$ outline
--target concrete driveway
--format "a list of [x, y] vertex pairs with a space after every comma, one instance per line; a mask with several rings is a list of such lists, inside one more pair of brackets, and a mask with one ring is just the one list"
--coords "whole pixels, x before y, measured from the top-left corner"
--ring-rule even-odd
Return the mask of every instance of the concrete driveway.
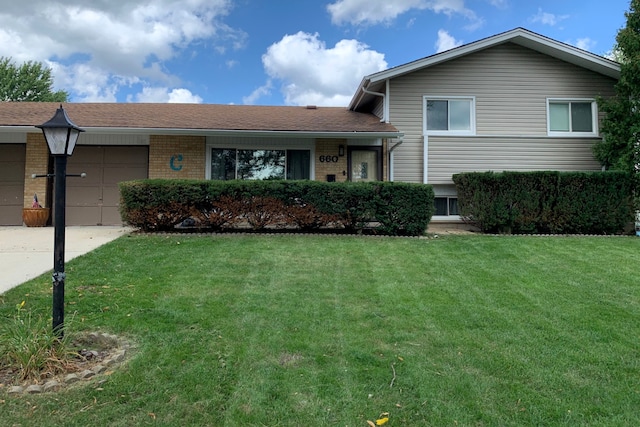
[[[14, 287], [53, 269], [53, 259], [54, 227], [34, 227], [8, 226], [0, 228], [0, 294]], [[119, 226], [70, 226], [66, 228], [65, 245], [65, 260], [67, 261], [91, 251], [100, 246], [130, 232], [130, 228]]]

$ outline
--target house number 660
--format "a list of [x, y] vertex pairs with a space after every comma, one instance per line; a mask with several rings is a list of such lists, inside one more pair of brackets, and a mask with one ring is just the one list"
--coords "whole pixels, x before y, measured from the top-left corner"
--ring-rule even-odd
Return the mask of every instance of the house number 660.
[[319, 158], [319, 161], [322, 162], [333, 163], [338, 162], [338, 156], [321, 155]]

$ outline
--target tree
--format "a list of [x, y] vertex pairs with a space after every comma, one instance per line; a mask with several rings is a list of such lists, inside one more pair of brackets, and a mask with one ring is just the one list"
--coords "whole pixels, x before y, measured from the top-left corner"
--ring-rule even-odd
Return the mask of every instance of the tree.
[[631, 0], [629, 10], [624, 14], [627, 20], [624, 28], [620, 29], [616, 37], [618, 56], [622, 60], [620, 78], [615, 87], [616, 96], [608, 99], [599, 99], [600, 108], [605, 114], [601, 127], [602, 141], [594, 145], [594, 156], [605, 168], [624, 170], [634, 173], [638, 172], [638, 165], [640, 165], [640, 0]]
[[54, 92], [52, 89], [53, 82], [51, 74], [51, 69], [46, 67], [40, 62], [29, 61], [17, 66], [10, 58], [4, 57], [0, 57], [0, 101], [14, 101], [63, 102], [68, 101], [68, 92], [61, 90]]

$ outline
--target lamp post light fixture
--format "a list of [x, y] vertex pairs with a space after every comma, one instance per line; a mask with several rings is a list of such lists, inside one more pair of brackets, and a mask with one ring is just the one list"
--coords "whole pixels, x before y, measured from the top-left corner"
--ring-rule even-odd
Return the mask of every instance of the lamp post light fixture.
[[64, 296], [65, 274], [64, 262], [65, 252], [65, 217], [66, 195], [66, 177], [67, 157], [72, 155], [80, 132], [84, 131], [71, 122], [61, 104], [55, 114], [49, 121], [36, 127], [41, 129], [50, 151], [54, 158], [54, 266], [52, 278], [53, 284], [53, 331], [60, 339], [64, 336]]

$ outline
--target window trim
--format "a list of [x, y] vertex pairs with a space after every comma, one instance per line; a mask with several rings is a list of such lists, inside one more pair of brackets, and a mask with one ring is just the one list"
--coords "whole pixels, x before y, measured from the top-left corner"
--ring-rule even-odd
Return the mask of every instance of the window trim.
[[432, 216], [439, 218], [456, 219], [460, 217], [459, 213], [455, 214], [451, 214], [451, 199], [455, 199], [457, 204], [458, 198], [458, 196], [435, 196], [434, 199], [434, 205], [435, 203], [435, 199], [446, 199], [447, 208], [447, 212], [446, 215], [441, 215], [437, 214], [434, 210], [434, 215]]
[[262, 150], [277, 151], [284, 151], [285, 162], [284, 167], [284, 180], [288, 180], [287, 173], [288, 151], [309, 151], [309, 173], [310, 175], [309, 180], [313, 180], [313, 160], [314, 150], [310, 149], [306, 147], [298, 148], [289, 147], [285, 148], [263, 148], [240, 146], [233, 147], [233, 146], [220, 147], [211, 144], [207, 144], [207, 154], [206, 158], [207, 163], [206, 168], [206, 180], [213, 180], [212, 175], [212, 150], [216, 149], [219, 150], [234, 150], [236, 155], [235, 168], [235, 179], [243, 179], [238, 177], [238, 151], [243, 150], [249, 150], [258, 151]]
[[259, 138], [247, 137], [243, 138], [225, 137], [214, 137], [208, 136], [206, 141], [205, 170], [205, 179], [210, 181], [212, 172], [211, 167], [211, 148], [226, 149], [249, 149], [258, 150], [262, 149], [267, 150], [310, 150], [310, 180], [315, 180], [315, 141], [306, 139], [296, 138]]
[[[423, 95], [423, 135], [442, 136], [476, 136], [476, 96], [439, 96]], [[459, 101], [461, 100], [466, 100], [470, 102], [470, 130], [428, 130], [427, 125], [427, 101]], [[450, 115], [448, 114], [447, 120], [450, 122]]]
[[[597, 137], [599, 133], [598, 126], [598, 115], [597, 102], [592, 98], [547, 98], [546, 103], [547, 125], [547, 135], [552, 137], [578, 138], [583, 137]], [[567, 131], [551, 131], [551, 119], [550, 104], [570, 104], [572, 103], [591, 103], [592, 125], [592, 132], [575, 132], [571, 130]], [[569, 114], [570, 126], [572, 126], [571, 119], [571, 106]]]

